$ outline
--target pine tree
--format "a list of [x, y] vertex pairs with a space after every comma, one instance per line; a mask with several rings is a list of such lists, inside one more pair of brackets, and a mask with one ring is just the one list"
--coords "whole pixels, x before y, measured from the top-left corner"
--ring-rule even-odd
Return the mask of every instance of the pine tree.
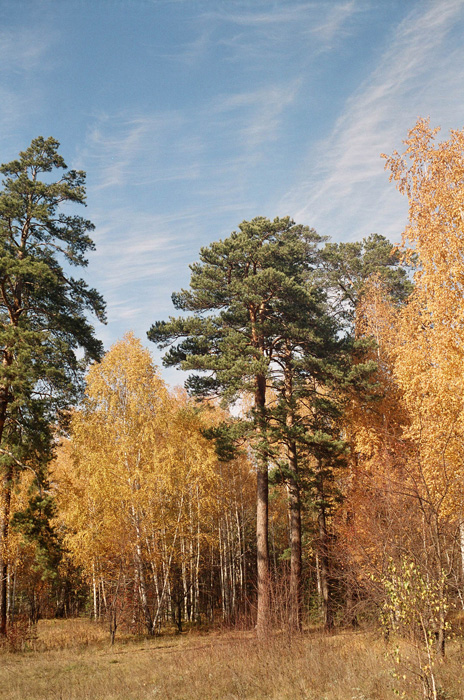
[[[59, 144], [55, 139], [39, 137], [15, 160], [0, 167], [0, 171], [5, 177], [0, 195], [0, 342], [2, 357], [0, 368], [0, 465], [2, 480], [1, 494], [0, 607], [0, 634], [6, 633], [6, 588], [11, 491], [17, 471], [26, 462], [38, 471], [49, 457], [51, 448], [51, 425], [72, 401], [85, 360], [99, 358], [102, 347], [85, 315], [88, 310], [93, 311], [100, 320], [104, 320], [104, 304], [101, 296], [81, 279], [76, 279], [70, 274], [71, 266], [86, 266], [86, 252], [95, 248], [88, 234], [94, 228], [91, 222], [73, 213], [65, 213], [60, 209], [63, 204], [85, 204], [85, 172], [68, 169], [58, 150]], [[50, 182], [48, 174], [57, 170], [62, 171], [60, 179]], [[79, 349], [84, 349], [85, 357], [81, 362], [75, 353]]]
[[274, 459], [277, 467], [274, 478], [281, 480], [287, 485], [290, 544], [290, 627], [301, 629], [302, 615], [302, 505], [304, 493], [308, 488], [308, 476], [312, 472], [316, 452], [320, 451], [319, 440], [315, 435], [320, 433], [321, 423], [325, 426], [324, 434], [327, 440], [328, 425], [332, 426], [332, 433], [336, 433], [333, 416], [339, 413], [335, 403], [340, 402], [340, 383], [346, 381], [345, 375], [347, 368], [347, 346], [337, 338], [339, 327], [334, 317], [330, 315], [327, 297], [324, 290], [317, 286], [318, 271], [314, 270], [280, 313], [284, 332], [275, 342], [272, 372], [272, 386], [275, 397], [274, 405], [270, 411], [272, 421], [270, 434], [276, 444], [281, 446]]
[[354, 322], [355, 310], [361, 298], [366, 283], [372, 275], [378, 275], [392, 299], [398, 303], [403, 304], [412, 290], [412, 284], [408, 277], [408, 268], [398, 248], [382, 235], [372, 234], [361, 241], [344, 242], [336, 243], [328, 242], [321, 251], [321, 267], [322, 283], [325, 288], [330, 289], [334, 310], [347, 325], [349, 333], [354, 331]]
[[148, 334], [149, 338], [163, 348], [179, 340], [167, 353], [164, 359], [165, 364], [202, 372], [203, 376], [194, 373], [186, 383], [191, 392], [204, 397], [217, 395], [230, 402], [247, 393], [255, 398], [248, 426], [253, 445], [257, 475], [257, 554], [258, 600], [257, 627], [258, 636], [263, 636], [269, 623], [268, 485], [268, 470], [273, 451], [273, 437], [270, 431], [272, 416], [266, 401], [266, 390], [283, 381], [284, 374], [279, 360], [289, 351], [295, 361], [305, 344], [323, 345], [317, 337], [320, 331], [318, 318], [323, 314], [317, 295], [307, 281], [316, 264], [317, 246], [321, 239], [314, 231], [287, 218], [271, 221], [260, 216], [249, 222], [245, 221], [226, 240], [213, 243], [200, 251], [200, 262], [193, 264], [190, 288], [172, 296], [178, 310], [191, 312], [192, 316], [175, 318], [154, 324]]

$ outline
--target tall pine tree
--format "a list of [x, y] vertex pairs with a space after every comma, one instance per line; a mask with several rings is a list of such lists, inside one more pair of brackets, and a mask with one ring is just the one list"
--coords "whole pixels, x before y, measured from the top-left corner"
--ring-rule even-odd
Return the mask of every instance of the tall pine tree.
[[[246, 393], [253, 394], [254, 400], [248, 427], [253, 444], [257, 475], [257, 561], [258, 593], [257, 636], [263, 636], [269, 623], [268, 479], [268, 470], [273, 450], [271, 424], [275, 419], [266, 402], [267, 389], [286, 382], [282, 359], [289, 353], [296, 364], [310, 345], [320, 358], [324, 345], [321, 337], [331, 325], [326, 323], [321, 297], [307, 282], [317, 263], [317, 247], [321, 239], [313, 230], [295, 223], [288, 218], [270, 220], [260, 217], [241, 223], [238, 231], [200, 251], [200, 262], [192, 265], [190, 288], [172, 296], [176, 307], [193, 315], [155, 323], [147, 336], [163, 348], [178, 341], [167, 353], [163, 362], [202, 373], [193, 375], [186, 381], [190, 391], [201, 396], [217, 395], [230, 402]], [[289, 432], [288, 420], [284, 419], [284, 430]]]
[[[55, 139], [39, 137], [15, 160], [0, 167], [0, 172], [5, 176], [0, 194], [0, 344], [2, 359], [0, 366], [0, 470], [1, 474], [0, 551], [0, 634], [6, 634], [7, 607], [8, 539], [10, 522], [11, 492], [17, 472], [26, 464], [38, 471], [50, 455], [52, 442], [51, 425], [73, 399], [86, 360], [100, 357], [103, 348], [86, 316], [88, 310], [93, 311], [100, 320], [104, 320], [104, 303], [101, 296], [81, 279], [76, 279], [70, 274], [71, 266], [86, 266], [86, 252], [95, 248], [89, 234], [94, 228], [91, 222], [73, 213], [64, 213], [62, 205], [85, 204], [85, 172], [68, 169], [58, 150], [59, 144]], [[53, 180], [48, 174], [60, 170], [60, 178]], [[75, 352], [82, 348], [85, 356], [81, 361]]]

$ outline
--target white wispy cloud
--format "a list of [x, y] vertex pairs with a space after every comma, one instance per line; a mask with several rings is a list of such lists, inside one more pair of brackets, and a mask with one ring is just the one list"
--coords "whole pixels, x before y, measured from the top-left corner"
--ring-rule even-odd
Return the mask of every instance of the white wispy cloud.
[[[94, 217], [97, 227], [95, 238], [97, 242], [97, 252], [93, 254], [93, 259], [99, 261], [104, 260], [108, 262], [103, 271], [104, 279], [112, 285], [121, 286], [132, 279], [140, 280], [149, 277], [170, 265], [175, 265], [176, 251], [183, 248], [181, 222], [190, 219], [186, 213], [175, 216], [157, 215], [152, 213], [140, 212], [129, 206], [113, 208], [111, 212], [96, 211]], [[177, 236], [173, 235], [173, 227], [178, 227], [179, 231]]]
[[[197, 246], [203, 232], [204, 211], [202, 207], [179, 207], [176, 212], [155, 214], [151, 212], [140, 211], [129, 204], [108, 211], [95, 209], [91, 214], [97, 229], [93, 236], [97, 247], [90, 257], [90, 271], [99, 281], [91, 283], [99, 287], [110, 302], [112, 309], [130, 308], [134, 297], [138, 297], [137, 308], [153, 308], [153, 298], [158, 295], [160, 286], [168, 290], [162, 301], [165, 309], [170, 308], [170, 292], [188, 281], [189, 272], [188, 265], [196, 259], [198, 254]], [[220, 221], [226, 207], [219, 203], [209, 208], [210, 221]], [[145, 293], [140, 293], [142, 287]]]
[[51, 49], [55, 39], [53, 29], [48, 32], [37, 31], [33, 28], [24, 27], [20, 29], [4, 29], [0, 31], [0, 143], [7, 143], [15, 131], [29, 120], [34, 111], [40, 110], [44, 97], [39, 81], [35, 80], [37, 75], [45, 73], [52, 68]]
[[51, 64], [48, 63], [48, 55], [49, 49], [54, 40], [54, 36], [53, 31], [49, 30], [47, 32], [37, 31], [36, 28], [29, 28], [25, 26], [19, 30], [5, 29], [0, 31], [0, 73], [6, 74], [11, 73], [15, 74], [32, 71], [39, 68], [41, 71]]
[[[275, 140], [283, 123], [285, 112], [294, 102], [302, 81], [298, 78], [286, 84], [273, 84], [250, 91], [220, 96], [214, 100], [207, 112], [212, 115], [218, 114], [222, 120], [222, 128], [235, 133], [235, 137], [245, 153], [253, 157], [251, 152], [265, 143]], [[224, 121], [224, 115], [227, 115], [228, 121]], [[218, 127], [218, 121], [214, 125]]]
[[[187, 168], [179, 169], [175, 166], [162, 170], [155, 167], [163, 159], [163, 151], [167, 148], [171, 149], [171, 155], [175, 156], [177, 145], [175, 135], [181, 132], [185, 120], [177, 111], [151, 114], [131, 115], [126, 113], [111, 115], [100, 115], [90, 130], [85, 148], [81, 154], [81, 160], [92, 163], [98, 173], [97, 189], [142, 184], [148, 184], [163, 180], [190, 179], [196, 175]], [[175, 163], [175, 158], [169, 159]]]
[[[190, 189], [205, 197], [220, 187], [231, 195], [235, 188], [238, 194], [245, 185], [243, 173], [250, 173], [273, 142], [278, 139], [284, 128], [286, 115], [297, 97], [302, 82], [297, 78], [285, 84], [273, 83], [250, 90], [213, 96], [202, 105], [181, 111], [156, 112], [129, 116], [126, 112], [96, 117], [78, 159], [77, 165], [86, 168], [89, 174], [89, 187], [105, 196], [104, 191], [120, 190], [123, 196], [127, 196], [128, 188], [153, 188], [164, 183], [187, 183]], [[211, 161], [216, 161], [212, 172]]]
[[98, 328], [99, 334], [107, 345], [122, 334], [130, 326], [139, 337], [144, 337], [157, 312], [165, 315], [171, 311], [170, 292], [178, 286], [178, 268], [189, 270], [185, 260], [188, 231], [195, 227], [195, 217], [189, 216], [187, 212], [179, 213], [178, 217], [141, 211], [130, 205], [122, 205], [110, 211], [95, 209], [90, 213], [96, 226], [94, 237], [97, 250], [90, 255], [90, 263], [86, 278], [101, 291], [107, 303], [108, 326]]
[[189, 41], [176, 51], [168, 54], [166, 53], [162, 54], [163, 57], [192, 67], [199, 63], [207, 54], [214, 42], [213, 31], [212, 27], [208, 26], [202, 26], [193, 40]]
[[215, 47], [222, 47], [227, 53], [226, 60], [250, 66], [254, 72], [258, 65], [271, 67], [278, 51], [285, 47], [286, 53], [305, 62], [304, 42], [309, 35], [315, 52], [329, 48], [337, 34], [346, 32], [351, 18], [356, 14], [363, 11], [367, 4], [366, 0], [342, 0], [338, 1], [316, 0], [309, 2], [270, 3], [266, 0], [230, 0], [223, 2], [218, 1], [211, 3], [213, 9], [209, 8], [196, 16], [193, 24], [194, 38], [185, 44], [182, 49], [171, 56], [172, 60], [181, 61], [188, 65], [192, 65], [206, 58]]
[[[160, 183], [175, 182], [190, 182], [202, 198], [227, 192], [230, 201], [239, 197], [246, 206], [247, 179], [254, 177], [255, 169], [269, 157], [270, 150], [285, 132], [289, 112], [301, 96], [305, 75], [302, 65], [307, 63], [308, 33], [312, 34], [311, 54], [315, 36], [323, 43], [331, 41], [346, 23], [349, 17], [359, 10], [360, 2], [346, 1], [331, 3], [307, 2], [270, 5], [266, 2], [213, 2], [214, 9], [195, 15], [193, 41], [184, 47], [186, 60], [193, 62], [213, 45], [235, 40], [231, 27], [238, 26], [245, 46], [234, 49], [246, 69], [250, 58], [248, 51], [256, 52], [260, 60], [253, 59], [253, 71], [267, 62], [269, 66], [275, 65], [275, 50], [281, 58], [293, 50], [304, 58], [294, 68], [290, 81], [265, 69], [259, 81], [251, 80], [248, 88], [209, 97], [202, 104], [176, 111], [157, 112], [135, 115], [130, 112], [99, 116], [90, 131], [82, 160], [89, 173], [89, 184], [94, 170], [95, 189], [106, 190], [139, 186], [155, 186]], [[209, 172], [212, 160], [216, 160], [214, 173]], [[270, 64], [268, 50], [273, 58]]]
[[313, 21], [318, 20], [317, 28], [339, 25], [342, 16], [346, 17], [356, 9], [354, 0], [336, 2], [316, 1], [296, 3], [270, 3], [265, 0], [247, 0], [249, 1], [218, 3], [216, 9], [205, 14], [207, 16], [241, 26], [250, 27], [267, 27], [275, 25], [284, 30], [286, 26], [298, 24], [309, 19]]
[[324, 44], [326, 48], [330, 47], [335, 37], [342, 33], [345, 33], [348, 22], [355, 14], [361, 12], [364, 6], [354, 0], [350, 0], [347, 2], [343, 2], [332, 5], [325, 3], [325, 9], [326, 14], [308, 30], [310, 34]]
[[[464, 8], [462, 0], [445, 0], [438, 2], [422, 3], [398, 26], [387, 50], [370, 76], [350, 98], [328, 138], [309, 153], [305, 170], [312, 172], [309, 178], [299, 173], [299, 184], [282, 199], [280, 206], [300, 220], [308, 221], [323, 233], [339, 238], [358, 238], [376, 230], [398, 241], [405, 222], [405, 203], [388, 182], [380, 154], [400, 148], [401, 142], [418, 117], [430, 115], [433, 123], [441, 123], [445, 128], [463, 126], [449, 123], [450, 113], [462, 118], [464, 111], [464, 48], [461, 37]], [[451, 35], [458, 22], [461, 30], [453, 40]]]
[[[251, 57], [246, 52], [251, 30], [259, 58], [255, 66], [259, 80], [240, 77], [232, 89], [207, 93], [202, 101], [191, 101], [181, 109], [131, 113], [126, 110], [96, 117], [81, 155], [82, 165], [89, 172], [89, 201], [95, 209], [88, 214], [96, 224], [97, 253], [91, 259], [91, 269], [99, 271], [96, 285], [108, 299], [110, 324], [103, 337], [113, 337], [129, 324], [142, 337], [152, 322], [171, 313], [170, 292], [188, 284], [188, 264], [197, 258], [199, 246], [228, 235], [241, 219], [270, 211], [255, 211], [281, 187], [278, 174], [276, 190], [265, 192], [279, 149], [285, 158], [284, 139], [288, 138], [291, 110], [301, 113], [308, 84], [302, 67], [311, 62], [313, 56], [344, 35], [352, 17], [367, 6], [365, 2], [351, 2], [274, 5], [269, 10], [269, 3], [245, 4], [246, 13], [234, 12], [237, 3], [223, 4], [214, 16], [216, 21], [234, 25], [238, 31], [224, 32], [224, 41], [238, 41], [232, 52], [245, 63]], [[405, 204], [389, 182], [379, 155], [397, 148], [419, 114], [430, 114], [434, 124], [447, 114], [463, 114], [464, 51], [459, 36], [451, 37], [452, 31], [464, 18], [463, 0], [417, 3], [414, 10], [392, 33], [390, 44], [366, 81], [352, 94], [326, 140], [309, 151], [300, 170], [294, 173], [295, 185], [283, 196], [274, 214], [287, 214], [337, 238], [359, 238], [376, 230], [398, 241], [404, 221]], [[264, 44], [276, 33], [287, 43], [297, 25], [300, 32], [298, 51], [305, 45], [306, 53], [281, 73], [262, 69], [270, 54]], [[220, 41], [209, 27], [198, 44], [198, 56], [208, 51], [209, 41]], [[301, 138], [301, 150], [310, 139], [310, 135]], [[285, 163], [287, 182], [292, 181]]]

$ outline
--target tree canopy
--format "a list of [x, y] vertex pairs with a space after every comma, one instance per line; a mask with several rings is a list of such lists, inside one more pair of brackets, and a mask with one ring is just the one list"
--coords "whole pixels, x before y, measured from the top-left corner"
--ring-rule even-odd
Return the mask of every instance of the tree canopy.
[[[1, 554], [2, 588], [0, 611], [0, 634], [5, 632], [5, 584], [11, 488], [15, 472], [26, 461], [38, 471], [49, 458], [52, 444], [52, 427], [63, 413], [76, 399], [84, 367], [89, 359], [97, 360], [102, 354], [102, 344], [95, 336], [94, 330], [86, 315], [90, 310], [101, 320], [105, 320], [103, 300], [99, 293], [71, 274], [72, 267], [82, 267], [87, 265], [86, 253], [95, 247], [88, 233], [94, 228], [92, 223], [79, 215], [63, 212], [63, 205], [85, 204], [85, 172], [68, 169], [58, 150], [59, 144], [55, 139], [39, 137], [16, 159], [0, 167], [0, 172], [5, 176], [0, 194], [0, 342], [2, 361], [0, 365], [0, 459], [3, 486], [2, 490], [3, 510], [1, 518], [2, 550]], [[56, 171], [60, 173], [54, 180], [48, 176]], [[78, 353], [82, 349], [85, 357], [79, 360]]]

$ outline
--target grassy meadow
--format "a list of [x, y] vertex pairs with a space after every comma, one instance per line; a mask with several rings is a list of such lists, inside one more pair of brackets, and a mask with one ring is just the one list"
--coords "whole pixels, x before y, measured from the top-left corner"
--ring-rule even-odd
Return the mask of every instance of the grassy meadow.
[[[23, 650], [14, 652], [3, 650], [0, 655], [0, 698], [11, 700], [143, 700], [158, 698], [168, 700], [257, 700], [267, 698], [274, 700], [382, 700], [399, 696], [410, 699], [423, 697], [415, 666], [414, 652], [405, 648], [400, 665], [395, 664], [393, 650], [375, 632], [341, 632], [328, 636], [313, 631], [292, 639], [276, 634], [265, 645], [259, 645], [251, 631], [231, 631], [200, 633], [192, 631], [180, 635], [168, 634], [152, 639], [119, 636], [111, 648], [107, 630], [85, 619], [40, 621], [35, 636], [27, 641]], [[438, 665], [436, 671], [440, 699], [464, 700], [462, 683], [463, 643], [455, 640], [450, 644], [446, 661]]]

